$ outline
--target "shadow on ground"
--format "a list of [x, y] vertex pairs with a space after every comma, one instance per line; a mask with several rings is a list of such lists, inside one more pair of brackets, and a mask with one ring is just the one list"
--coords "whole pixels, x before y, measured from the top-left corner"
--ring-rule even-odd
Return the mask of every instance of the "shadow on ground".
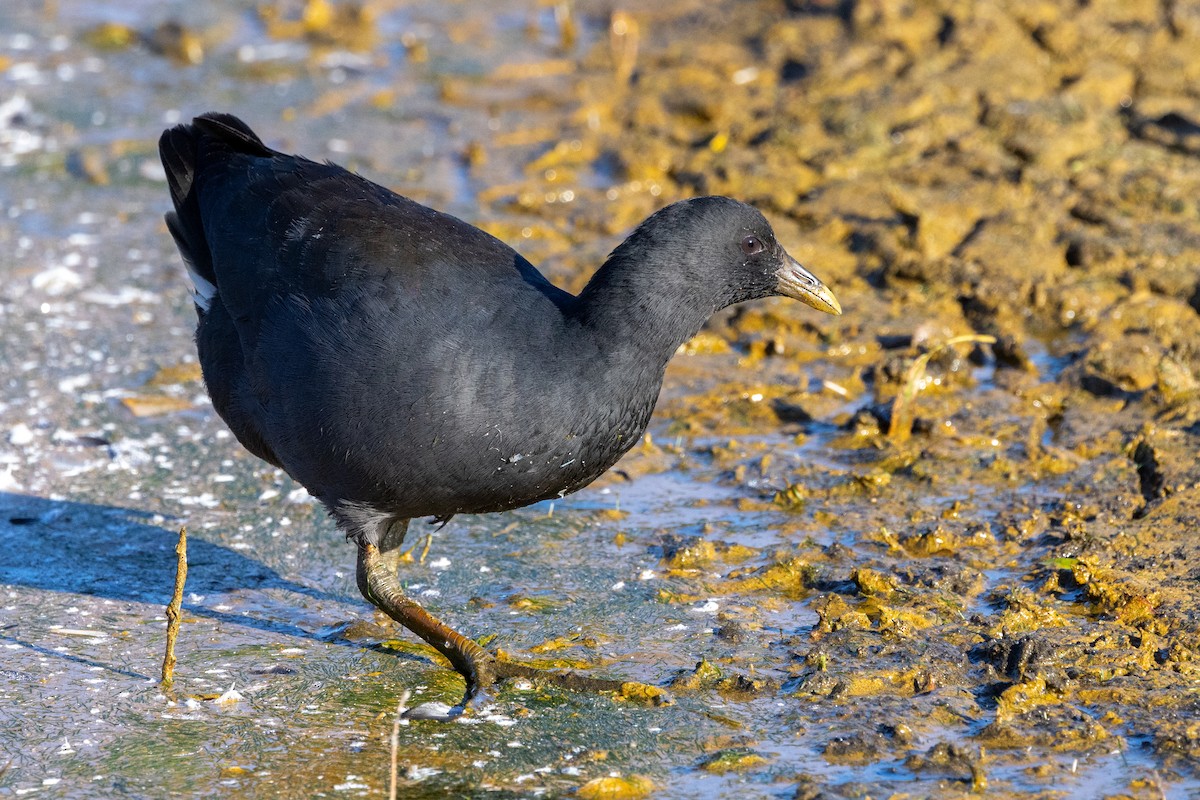
[[[0, 584], [91, 596], [118, 601], [166, 605], [174, 584], [179, 520], [134, 509], [0, 492]], [[328, 638], [286, 623], [216, 610], [217, 599], [240, 589], [285, 589], [317, 600], [338, 602], [344, 599], [287, 579], [252, 557], [188, 532], [188, 574], [184, 607], [191, 614], [280, 634], [309, 638]]]

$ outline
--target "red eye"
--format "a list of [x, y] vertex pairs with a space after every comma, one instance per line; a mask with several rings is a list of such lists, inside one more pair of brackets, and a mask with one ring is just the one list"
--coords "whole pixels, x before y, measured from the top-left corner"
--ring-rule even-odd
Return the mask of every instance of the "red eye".
[[751, 256], [761, 253], [765, 250], [765, 246], [760, 238], [751, 235], [744, 238], [741, 243], [741, 248], [746, 255]]

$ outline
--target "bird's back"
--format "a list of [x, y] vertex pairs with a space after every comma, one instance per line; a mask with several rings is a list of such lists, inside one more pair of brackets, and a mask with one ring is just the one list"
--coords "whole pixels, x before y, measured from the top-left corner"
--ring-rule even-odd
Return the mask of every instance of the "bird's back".
[[[545, 279], [533, 266], [501, 241], [456, 218], [414, 202], [341, 167], [271, 150], [241, 121], [227, 114], [209, 114], [165, 132], [159, 144], [176, 210], [167, 215], [171, 231], [194, 275], [216, 287], [247, 345], [252, 347], [266, 302], [282, 294], [333, 295], [360, 282], [401, 281], [415, 294], [449, 282], [472, 288], [480, 298], [500, 286], [560, 305], [572, 298]], [[443, 305], [455, 302], [453, 295], [439, 298]]]

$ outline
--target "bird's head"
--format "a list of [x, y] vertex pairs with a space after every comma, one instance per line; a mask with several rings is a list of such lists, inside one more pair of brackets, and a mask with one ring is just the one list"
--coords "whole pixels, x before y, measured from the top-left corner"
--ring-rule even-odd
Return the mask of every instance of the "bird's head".
[[840, 304], [831, 290], [784, 249], [766, 218], [756, 208], [729, 198], [713, 196], [690, 199], [667, 206], [648, 218], [622, 247], [635, 244], [654, 260], [669, 255], [674, 262], [659, 279], [685, 281], [694, 289], [700, 286], [711, 287], [714, 310], [743, 301], [775, 295], [790, 297], [826, 313], [841, 314]]

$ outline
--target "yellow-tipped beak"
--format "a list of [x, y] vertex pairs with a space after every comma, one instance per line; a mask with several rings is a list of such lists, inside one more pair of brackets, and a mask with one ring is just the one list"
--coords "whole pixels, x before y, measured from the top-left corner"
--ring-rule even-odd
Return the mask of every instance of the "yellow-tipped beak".
[[837, 298], [828, 287], [794, 259], [785, 254], [785, 264], [777, 273], [777, 293], [795, 299], [817, 310], [840, 316], [842, 310]]

